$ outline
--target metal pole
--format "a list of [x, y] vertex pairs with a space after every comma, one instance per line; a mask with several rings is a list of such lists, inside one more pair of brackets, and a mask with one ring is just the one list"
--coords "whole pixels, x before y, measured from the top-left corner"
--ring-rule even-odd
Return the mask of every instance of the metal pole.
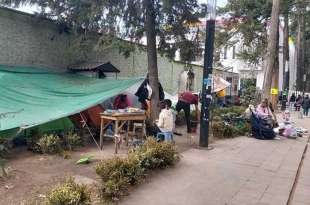
[[208, 10], [208, 17], [206, 23], [206, 39], [205, 43], [204, 62], [203, 77], [202, 88], [202, 92], [201, 99], [202, 97], [201, 114], [200, 139], [199, 144], [202, 147], [208, 147], [209, 131], [209, 124], [210, 110], [209, 110], [212, 99], [212, 81], [213, 59], [214, 42], [215, 28], [216, 6], [216, 0], [208, 0], [207, 6]]

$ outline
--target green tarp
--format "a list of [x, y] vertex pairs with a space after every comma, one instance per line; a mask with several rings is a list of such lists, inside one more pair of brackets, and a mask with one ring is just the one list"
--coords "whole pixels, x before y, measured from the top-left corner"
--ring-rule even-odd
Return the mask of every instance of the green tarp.
[[74, 126], [70, 119], [68, 117], [64, 117], [64, 118], [59, 119], [49, 122], [36, 126], [26, 130], [25, 131], [24, 133], [25, 137], [30, 137], [32, 132], [35, 131], [39, 134], [41, 135], [47, 133], [52, 133], [60, 131], [66, 132], [74, 129]]
[[61, 73], [53, 72], [48, 70], [28, 67], [12, 67], [0, 65], [0, 131], [8, 130], [16, 128], [27, 128], [42, 124], [74, 114], [100, 103], [109, 98], [115, 96], [139, 81], [139, 79], [123, 79], [119, 80], [109, 79], [100, 80], [75, 74]]

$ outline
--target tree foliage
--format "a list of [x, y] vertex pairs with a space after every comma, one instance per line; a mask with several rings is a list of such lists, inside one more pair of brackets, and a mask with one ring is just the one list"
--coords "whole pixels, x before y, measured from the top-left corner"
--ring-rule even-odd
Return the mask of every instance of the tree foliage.
[[[261, 61], [263, 56], [266, 51], [267, 39], [267, 24], [271, 14], [271, 2], [268, 0], [257, 0], [253, 1], [243, 0], [228, 0], [227, 5], [223, 8], [220, 9], [220, 14], [224, 15], [225, 19], [223, 32], [228, 32], [229, 37], [238, 36], [238, 41], [242, 41], [243, 45], [243, 49], [237, 54], [240, 58], [246, 61], [251, 64], [257, 64]], [[229, 41], [236, 39], [230, 38], [228, 40], [224, 38], [224, 42], [232, 43]]]
[[[121, 44], [125, 41], [118, 41], [121, 39], [141, 43], [145, 37], [145, 21], [146, 7], [145, 0], [125, 0], [121, 1], [109, 0], [94, 1], [74, 0], [0, 0], [0, 5], [8, 5], [14, 7], [18, 7], [22, 5], [36, 5], [41, 9], [39, 14], [58, 21], [62, 25], [64, 24], [74, 32], [84, 36], [79, 42], [86, 41], [90, 33], [96, 32], [102, 34], [97, 43], [96, 48], [101, 49], [113, 46], [117, 46], [128, 55], [132, 50]], [[199, 31], [198, 26], [200, 18], [205, 16], [206, 12], [206, 5], [199, 4], [197, 0], [154, 0], [154, 5], [157, 43], [158, 49], [169, 57], [173, 59], [177, 50], [180, 50], [182, 60], [187, 61], [191, 61], [202, 52], [200, 47], [198, 35]]]

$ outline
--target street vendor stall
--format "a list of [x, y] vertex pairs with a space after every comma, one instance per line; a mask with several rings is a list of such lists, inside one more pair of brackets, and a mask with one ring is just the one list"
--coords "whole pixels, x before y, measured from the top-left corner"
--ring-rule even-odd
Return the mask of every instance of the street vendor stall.
[[[115, 153], [117, 154], [121, 144], [123, 140], [122, 141], [122, 136], [120, 132], [125, 126], [125, 124], [127, 128], [125, 132], [126, 138], [126, 145], [128, 145], [128, 143], [130, 128], [131, 123], [138, 121], [142, 122], [142, 135], [146, 137], [145, 125], [146, 115], [145, 111], [135, 108], [129, 108], [125, 110], [108, 110], [103, 113], [100, 114], [101, 118], [100, 137], [100, 148], [103, 149], [103, 138], [108, 135], [105, 135], [105, 131], [112, 123], [114, 124], [114, 128], [112, 137], [114, 138], [115, 144]], [[132, 131], [133, 133], [135, 132], [135, 128], [134, 126]]]

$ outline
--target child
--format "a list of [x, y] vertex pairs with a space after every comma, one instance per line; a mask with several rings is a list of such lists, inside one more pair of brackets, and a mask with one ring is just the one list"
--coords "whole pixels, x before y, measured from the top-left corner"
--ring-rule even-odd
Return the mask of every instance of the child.
[[283, 113], [283, 118], [284, 122], [290, 122], [290, 114], [289, 110], [285, 110]]
[[172, 133], [174, 129], [175, 125], [174, 116], [174, 114], [171, 108], [172, 103], [171, 100], [165, 98], [164, 103], [165, 108], [161, 110], [159, 117], [159, 119], [157, 125], [161, 131], [162, 132], [170, 132]]

